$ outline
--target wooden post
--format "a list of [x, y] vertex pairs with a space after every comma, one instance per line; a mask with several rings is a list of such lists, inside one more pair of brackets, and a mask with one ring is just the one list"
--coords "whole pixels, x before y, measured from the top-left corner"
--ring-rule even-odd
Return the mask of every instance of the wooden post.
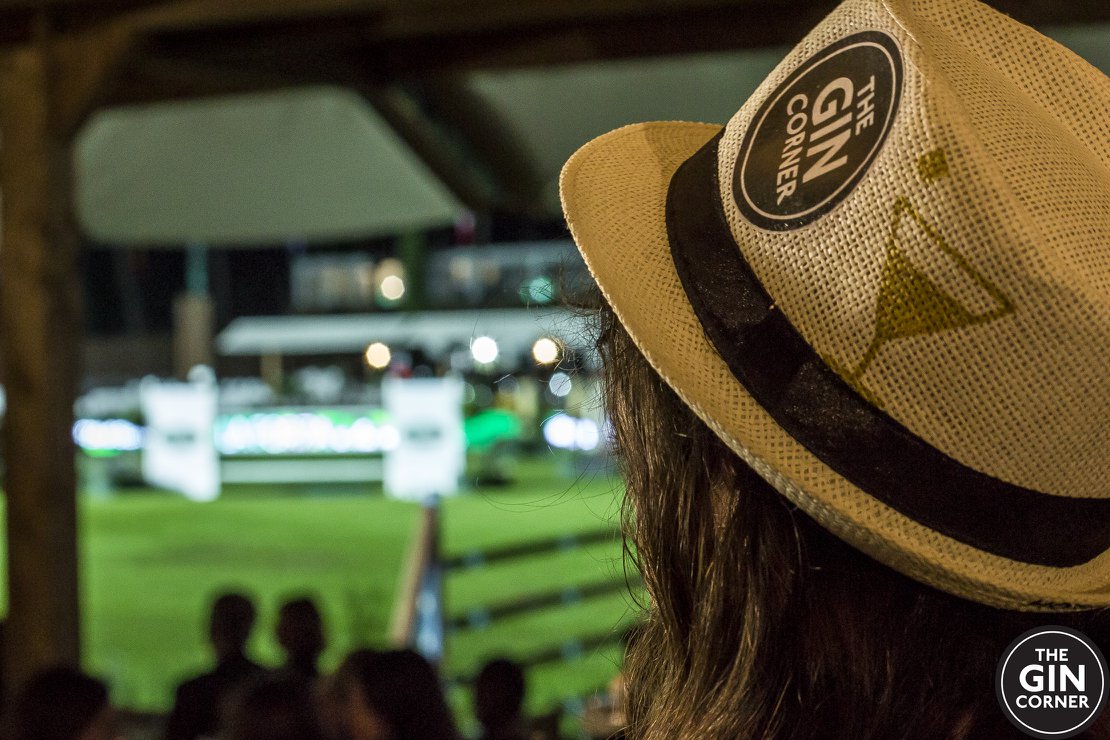
[[190, 369], [198, 365], [206, 365], [210, 367], [214, 366], [213, 343], [213, 330], [215, 322], [215, 306], [212, 298], [207, 294], [180, 293], [173, 299], [173, 363], [175, 376], [181, 380], [187, 379]]
[[80, 325], [77, 242], [72, 222], [72, 170], [68, 130], [59, 128], [56, 107], [58, 78], [45, 43], [6, 50], [0, 58], [0, 192], [3, 201], [0, 249], [0, 360], [7, 396], [4, 441], [9, 610], [4, 632], [3, 680], [9, 692], [40, 667], [59, 661], [75, 663], [80, 659], [75, 478], [75, 449], [71, 433], [78, 372]]

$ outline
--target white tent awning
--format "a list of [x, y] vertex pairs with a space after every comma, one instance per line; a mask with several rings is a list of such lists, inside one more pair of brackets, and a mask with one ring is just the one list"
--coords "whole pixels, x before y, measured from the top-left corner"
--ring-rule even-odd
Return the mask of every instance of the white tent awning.
[[318, 87], [271, 93], [109, 110], [96, 115], [80, 133], [76, 145], [77, 210], [85, 234], [104, 244], [177, 247], [192, 243], [216, 245], [272, 245], [294, 240], [334, 240], [397, 234], [451, 224], [464, 207], [367, 102], [353, 92], [336, 88]]
[[418, 347], [435, 355], [460, 347], [467, 347], [474, 338], [487, 335], [497, 342], [502, 356], [513, 357], [529, 353], [535, 341], [544, 336], [556, 338], [568, 346], [586, 348], [593, 343], [588, 320], [567, 309], [485, 309], [466, 311], [407, 312], [373, 314], [270, 317], [244, 317], [232, 321], [216, 339], [217, 351], [223, 356], [294, 355], [313, 355], [339, 353], [362, 353], [372, 342], [382, 342], [391, 347]]

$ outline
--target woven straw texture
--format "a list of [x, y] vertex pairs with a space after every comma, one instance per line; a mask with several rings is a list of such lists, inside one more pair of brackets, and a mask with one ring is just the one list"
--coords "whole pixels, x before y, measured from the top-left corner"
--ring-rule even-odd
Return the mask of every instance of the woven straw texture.
[[[847, 0], [793, 51], [728, 123], [719, 147], [719, 192], [734, 239], [767, 292], [814, 350], [867, 399], [935, 448], [969, 467], [1014, 485], [1067, 497], [1110, 498], [1110, 240], [1110, 80], [1066, 49], [973, 0]], [[674, 270], [663, 212], [668, 184], [675, 169], [721, 128], [691, 123], [653, 123], [622, 128], [585, 145], [565, 166], [560, 187], [570, 228], [603, 292], [651, 364], [710, 427], [776, 488], [831, 531], [900, 572], [967, 598], [1012, 609], [1065, 609], [1110, 605], [1110, 553], [1066, 569], [1034, 566], [987, 554], [918, 524], [855, 488], [785, 433], [741, 387], [706, 338]], [[806, 59], [839, 39], [869, 29], [894, 37], [902, 51], [905, 75], [901, 106], [885, 145], [859, 184], [835, 209], [801, 229], [773, 232], [757, 228], [738, 211], [730, 185], [743, 138], [762, 102]], [[924, 307], [895, 269], [908, 264], [944, 292], [959, 312]]]

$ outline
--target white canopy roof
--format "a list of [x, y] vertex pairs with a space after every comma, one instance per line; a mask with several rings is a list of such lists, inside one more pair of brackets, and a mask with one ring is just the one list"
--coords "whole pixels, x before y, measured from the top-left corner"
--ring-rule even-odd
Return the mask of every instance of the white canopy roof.
[[260, 245], [296, 240], [323, 240], [389, 235], [451, 224], [463, 207], [387, 124], [359, 95], [344, 89], [321, 87], [245, 96], [109, 110], [96, 115], [79, 135], [76, 148], [77, 213], [87, 235], [104, 243], [143, 246], [179, 246], [190, 243]]
[[405, 346], [418, 347], [434, 354], [444, 353], [460, 346], [468, 347], [472, 339], [487, 335], [497, 342], [502, 356], [517, 356], [529, 353], [535, 340], [546, 335], [573, 347], [586, 348], [593, 343], [589, 325], [586, 319], [566, 309], [522, 309], [409, 312], [371, 314], [270, 317], [244, 317], [232, 321], [216, 340], [217, 351], [223, 356], [252, 356], [269, 354], [294, 355], [342, 353], [361, 354], [372, 342], [382, 342], [389, 346]]

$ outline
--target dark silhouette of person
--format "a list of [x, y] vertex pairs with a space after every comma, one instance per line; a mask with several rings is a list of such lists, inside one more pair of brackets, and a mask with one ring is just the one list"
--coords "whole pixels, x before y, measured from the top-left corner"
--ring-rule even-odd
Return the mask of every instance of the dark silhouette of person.
[[324, 740], [325, 736], [321, 723], [321, 718], [312, 687], [299, 676], [285, 672], [259, 675], [245, 682], [231, 695], [219, 737], [223, 740]]
[[23, 685], [14, 698], [8, 718], [5, 737], [15, 740], [113, 740], [118, 737], [114, 712], [110, 703], [107, 686], [101, 681], [71, 667], [59, 665], [40, 672]]
[[314, 601], [309, 598], [303, 597], [286, 601], [280, 606], [276, 630], [277, 641], [285, 654], [287, 659], [282, 669], [311, 683], [318, 677], [319, 673], [317, 665], [319, 658], [326, 645], [321, 615]]
[[474, 681], [473, 696], [475, 714], [483, 729], [482, 740], [526, 740], [528, 734], [527, 723], [522, 714], [522, 710], [526, 687], [524, 671], [519, 664], [511, 660], [502, 658], [489, 661], [481, 669]]
[[182, 683], [177, 689], [173, 708], [167, 722], [165, 740], [190, 740], [215, 733], [223, 705], [233, 691], [246, 680], [261, 674], [264, 670], [245, 655], [245, 647], [255, 621], [255, 608], [250, 599], [238, 592], [220, 595], [213, 603], [209, 625], [209, 637], [215, 656], [216, 664], [213, 670]]
[[336, 687], [343, 727], [349, 740], [458, 740], [458, 733], [433, 667], [419, 654], [411, 650], [378, 651], [363, 649], [350, 653], [336, 673]]

